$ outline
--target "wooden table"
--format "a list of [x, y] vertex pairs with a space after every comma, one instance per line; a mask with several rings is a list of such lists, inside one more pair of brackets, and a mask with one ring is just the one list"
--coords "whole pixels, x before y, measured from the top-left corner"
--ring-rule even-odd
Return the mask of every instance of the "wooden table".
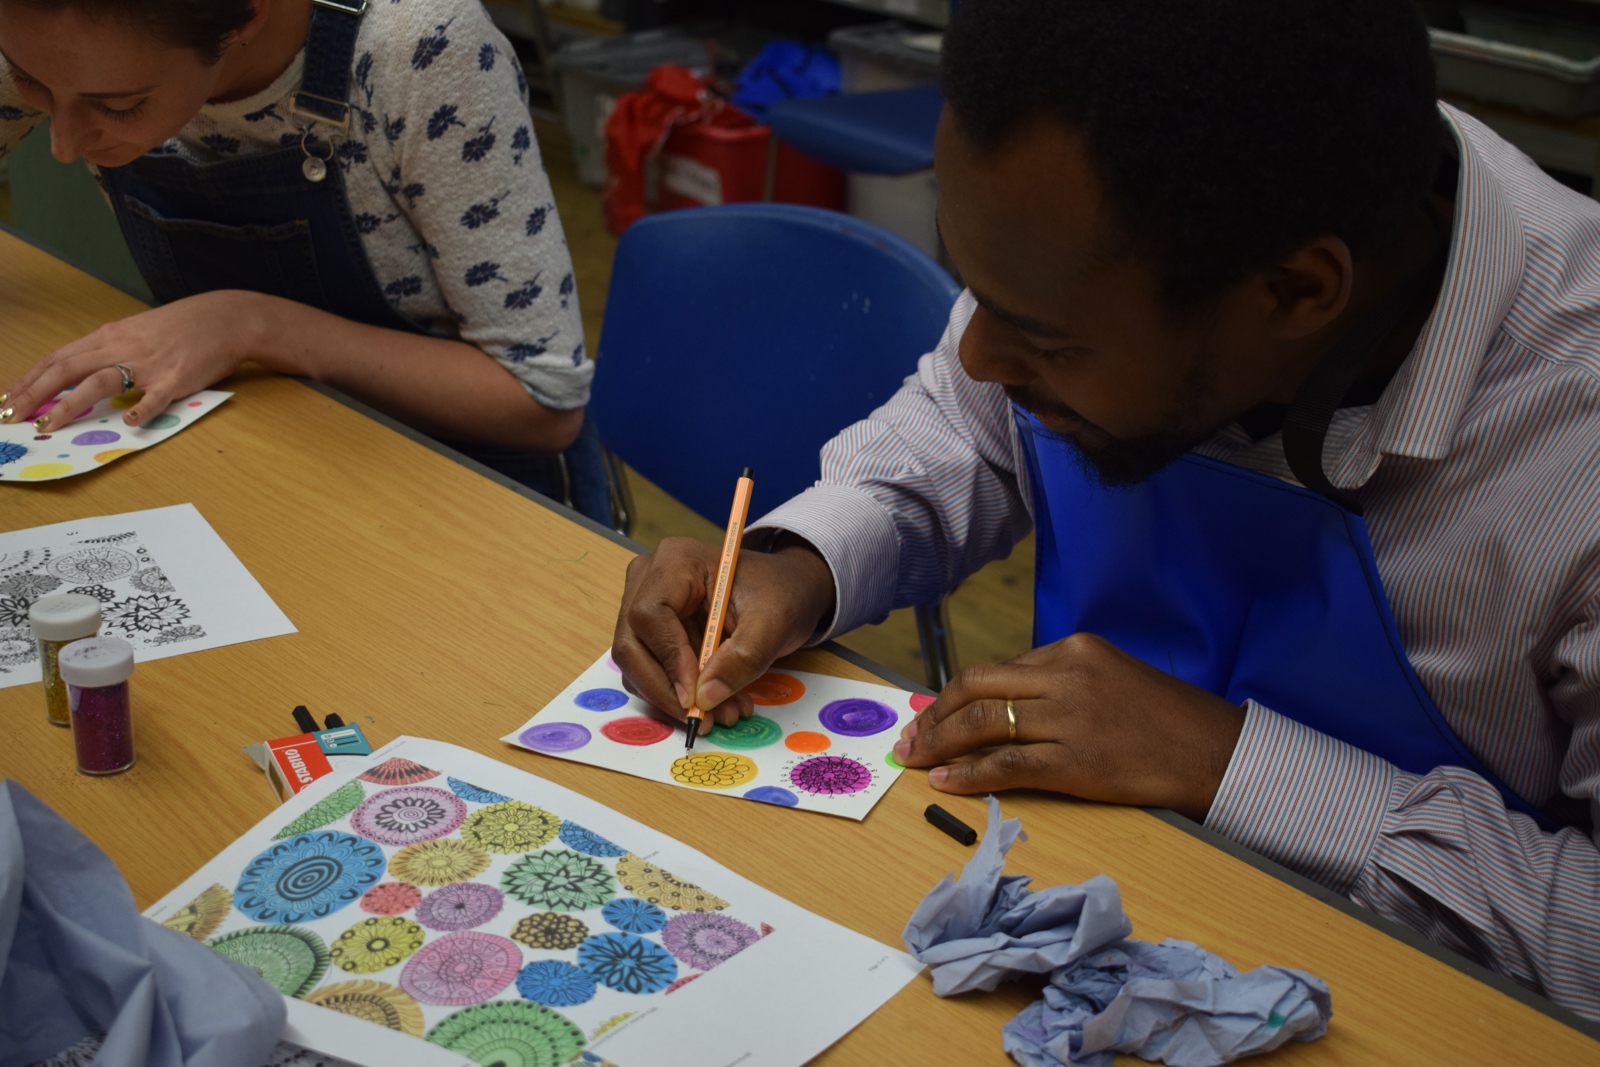
[[[15, 529], [192, 501], [300, 630], [297, 634], [150, 662], [135, 675], [139, 763], [130, 773], [101, 780], [76, 774], [69, 732], [47, 725], [37, 685], [0, 690], [0, 767], [86, 831], [124, 870], [140, 907], [147, 906], [274, 808], [274, 797], [241, 746], [287, 732], [294, 704], [359, 721], [376, 745], [403, 733], [455, 742], [584, 793], [676, 837], [805, 907], [893, 946], [921, 895], [972, 854], [922, 821], [922, 809], [934, 799], [981, 828], [982, 803], [934, 794], [920, 773], [905, 773], [864, 823], [705, 796], [508, 747], [496, 739], [540, 709], [608, 645], [630, 549], [293, 380], [254, 375], [227, 383], [238, 395], [192, 429], [99, 473], [48, 483], [0, 486], [0, 529]], [[1031, 837], [1012, 852], [1012, 870], [1031, 872], [1041, 885], [1077, 882], [1103, 871], [1118, 880], [1139, 938], [1191, 938], [1247, 969], [1268, 962], [1308, 969], [1330, 982], [1337, 1011], [1326, 1039], [1282, 1050], [1274, 1062], [1301, 1064], [1600, 1063], [1600, 1045], [1562, 1022], [1148, 813], [1038, 795], [1004, 797]], [[1002, 1064], [999, 1027], [1036, 994], [1030, 987], [939, 1001], [924, 976], [816, 1061], [825, 1064]], [[110, 319], [138, 311], [138, 302], [6, 234], [0, 233], [0, 379], [10, 383], [38, 356]], [[866, 679], [869, 672], [824, 651], [796, 655], [788, 665]]]

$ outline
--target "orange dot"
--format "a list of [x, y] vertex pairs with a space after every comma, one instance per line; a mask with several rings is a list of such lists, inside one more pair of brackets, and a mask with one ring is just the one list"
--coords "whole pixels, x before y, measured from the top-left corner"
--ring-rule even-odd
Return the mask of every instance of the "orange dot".
[[96, 462], [104, 464], [131, 453], [137, 451], [137, 449], [131, 448], [123, 448], [119, 449], [112, 449], [99, 452], [94, 455]]
[[790, 704], [800, 699], [806, 691], [805, 685], [797, 678], [783, 673], [769, 672], [746, 687], [744, 691], [749, 695], [755, 704], [765, 706], [774, 706]]
[[785, 739], [785, 744], [790, 750], [803, 753], [821, 752], [831, 747], [831, 741], [827, 736], [821, 733], [812, 731], [798, 731], [788, 735]]

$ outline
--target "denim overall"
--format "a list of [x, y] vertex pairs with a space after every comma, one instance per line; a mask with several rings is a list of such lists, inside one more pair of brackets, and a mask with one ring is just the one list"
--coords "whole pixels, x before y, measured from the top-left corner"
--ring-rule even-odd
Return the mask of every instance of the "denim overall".
[[[122, 167], [101, 169], [100, 178], [135, 261], [159, 304], [208, 291], [242, 289], [277, 296], [372, 326], [417, 333], [422, 330], [390, 306], [368, 260], [350, 210], [341, 167], [332, 163], [332, 137], [349, 133], [348, 83], [364, 0], [348, 6], [328, 0], [315, 0], [305, 47], [305, 67], [300, 89], [291, 97], [291, 115], [304, 123], [302, 141], [273, 151], [203, 164], [159, 150]], [[606, 525], [611, 525], [609, 492], [597, 433], [587, 418], [578, 441], [561, 457], [539, 456], [505, 449], [451, 443], [460, 451], [546, 495], [568, 503]]]

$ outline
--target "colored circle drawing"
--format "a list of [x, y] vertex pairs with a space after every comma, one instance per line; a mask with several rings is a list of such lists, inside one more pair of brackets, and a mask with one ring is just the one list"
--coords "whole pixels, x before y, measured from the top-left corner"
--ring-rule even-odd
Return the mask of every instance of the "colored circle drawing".
[[343, 817], [356, 809], [365, 797], [360, 782], [352, 780], [314, 804], [275, 835], [274, 840], [280, 840], [323, 827]]
[[175, 414], [162, 414], [141, 424], [141, 429], [150, 430], [165, 430], [178, 426], [182, 420]]
[[677, 877], [631, 852], [619, 860], [616, 869], [618, 881], [627, 891], [640, 898], [673, 910], [701, 912], [722, 910], [729, 906], [727, 901]]
[[555, 837], [561, 825], [560, 817], [522, 801], [508, 800], [479, 809], [461, 825], [461, 839], [470, 845], [489, 853], [506, 855], [523, 853], [543, 846]]
[[489, 804], [507, 801], [510, 797], [491, 791], [487, 790], [452, 777], [447, 777], [447, 783], [452, 792], [463, 799], [471, 802]]
[[115, 431], [105, 430], [91, 430], [76, 435], [71, 439], [71, 443], [76, 446], [94, 446], [111, 444], [121, 440], [121, 435]]
[[460, 840], [445, 837], [401, 848], [389, 861], [389, 872], [398, 879], [420, 886], [441, 886], [474, 878], [486, 870], [491, 862], [488, 854]]
[[417, 921], [432, 930], [453, 932], [477, 927], [494, 919], [502, 910], [504, 897], [501, 891], [492, 886], [472, 881], [451, 884], [435, 890], [426, 896], [417, 907]]
[[919, 713], [936, 701], [936, 697], [926, 694], [912, 693], [908, 695], [908, 704], [912, 711]]
[[668, 922], [662, 936], [662, 942], [674, 957], [688, 966], [704, 971], [712, 969], [761, 938], [756, 930], [729, 916], [717, 914], [690, 913], [676, 916]]
[[[91, 545], [59, 557], [48, 564], [49, 573], [65, 581], [84, 584], [113, 581], [131, 574], [138, 566], [134, 556], [120, 549], [105, 545]], [[53, 466], [70, 468], [70, 464], [57, 464]]]
[[653, 933], [663, 928], [667, 922], [666, 914], [659, 906], [635, 897], [626, 897], [613, 900], [605, 905], [602, 911], [602, 918], [616, 928], [626, 933], [639, 934]]
[[744, 750], [760, 748], [777, 743], [783, 736], [782, 727], [773, 720], [757, 714], [741, 719], [732, 727], [716, 725], [705, 736], [705, 742], [729, 749]]
[[606, 866], [595, 859], [573, 851], [558, 849], [525, 855], [510, 866], [502, 876], [501, 887], [507, 894], [527, 905], [558, 911], [579, 912], [599, 907], [616, 896], [616, 880]]
[[906, 769], [899, 761], [892, 750], [885, 755], [885, 762], [888, 766], [897, 771], [902, 771]]
[[72, 464], [66, 463], [42, 463], [31, 465], [20, 470], [17, 476], [22, 479], [31, 480], [49, 479], [68, 474], [74, 469]]
[[818, 714], [821, 724], [831, 732], [845, 736], [858, 737], [870, 736], [887, 730], [896, 724], [898, 716], [894, 710], [882, 702], [865, 698], [847, 698], [827, 703]]
[[572, 751], [583, 747], [591, 741], [592, 735], [588, 729], [578, 724], [563, 722], [548, 722], [535, 725], [522, 732], [519, 739], [522, 745], [535, 751], [556, 754]]
[[400, 847], [448, 835], [462, 825], [467, 813], [466, 804], [451, 792], [428, 786], [410, 786], [382, 790], [362, 802], [351, 816], [350, 827], [362, 836], [385, 845]]
[[825, 751], [832, 746], [832, 741], [825, 734], [815, 731], [797, 731], [788, 735], [785, 739], [785, 746], [792, 751], [803, 753], [813, 753]]
[[564, 821], [561, 826], [559, 836], [562, 843], [575, 850], [586, 855], [605, 858], [616, 858], [627, 854], [627, 850], [616, 845], [605, 838], [575, 823]]
[[743, 794], [743, 798], [751, 800], [783, 807], [792, 807], [798, 805], [798, 797], [790, 790], [775, 786], [762, 786], [751, 789]]
[[410, 957], [423, 946], [426, 935], [416, 922], [397, 916], [376, 916], [361, 921], [341, 933], [330, 950], [332, 962], [342, 970], [356, 974], [369, 974], [395, 966]]
[[570, 1062], [583, 1048], [586, 1042], [581, 1029], [560, 1014], [544, 1006], [526, 1001], [505, 1001], [471, 1007], [448, 1016], [427, 1033], [427, 1040], [480, 1064], [499, 1064], [505, 1067], [554, 1067]]
[[863, 791], [871, 784], [872, 776], [866, 765], [852, 758], [840, 756], [821, 756], [802, 761], [788, 772], [792, 784], [803, 791], [817, 795], [843, 795]]
[[172, 916], [162, 922], [164, 926], [202, 941], [211, 936], [230, 910], [232, 902], [231, 894], [224, 885], [214, 884], [203, 891], [194, 899]]
[[596, 981], [593, 975], [570, 963], [558, 960], [542, 960], [525, 965], [517, 975], [516, 989], [526, 1000], [553, 1007], [568, 1007], [584, 1003], [595, 997]]
[[421, 901], [422, 893], [416, 886], [402, 882], [383, 882], [374, 886], [365, 893], [361, 899], [360, 906], [362, 910], [374, 915], [398, 915], [415, 907]]
[[[29, 455], [29, 450], [26, 446], [10, 442], [0, 442], [0, 466], [10, 463]], [[48, 439], [49, 434], [34, 438], [36, 440]]]
[[601, 734], [608, 739], [619, 744], [642, 747], [658, 743], [672, 737], [676, 732], [673, 726], [662, 720], [649, 715], [637, 715], [610, 720], [600, 727]]
[[326, 971], [329, 963], [329, 951], [316, 933], [308, 929], [282, 925], [247, 928], [222, 935], [206, 943], [210, 948], [255, 970], [269, 984], [287, 996], [298, 997], [316, 985]]
[[359, 898], [368, 887], [377, 882], [384, 865], [384, 855], [380, 846], [350, 834], [334, 831], [315, 831], [273, 845], [256, 856], [244, 869], [234, 892], [234, 904], [240, 912], [259, 922], [293, 923], [326, 917]]
[[574, 703], [584, 709], [597, 712], [609, 712], [628, 704], [629, 697], [626, 692], [614, 688], [602, 687], [581, 691], [574, 698]]
[[134, 407], [144, 394], [143, 390], [135, 388], [125, 393], [110, 398], [109, 405], [113, 408], [119, 410], [128, 410]]
[[423, 766], [412, 761], [396, 757], [375, 766], [357, 776], [361, 780], [384, 786], [413, 785], [439, 776], [439, 772]]
[[746, 686], [744, 691], [755, 704], [763, 706], [780, 706], [796, 702], [805, 694], [806, 688], [803, 682], [793, 676], [778, 672], [768, 672], [754, 682]]
[[633, 934], [608, 932], [591, 937], [579, 946], [577, 955], [578, 965], [611, 990], [633, 994], [647, 994], [661, 991], [677, 977], [677, 964], [668, 952], [653, 942]]
[[400, 986], [422, 1003], [445, 1006], [462, 1006], [479, 1003], [499, 993], [512, 983], [522, 965], [521, 953], [515, 944], [504, 937], [478, 932], [452, 933], [423, 947], [407, 963], [400, 976]]
[[759, 772], [757, 765], [747, 757], [731, 753], [711, 752], [699, 752], [680, 757], [671, 764], [670, 773], [673, 780], [681, 784], [703, 789], [719, 790], [732, 788], [745, 783], [756, 777]]
[[584, 922], [574, 916], [555, 912], [540, 912], [520, 918], [511, 934], [512, 939], [531, 948], [542, 950], [566, 950], [575, 948], [589, 936], [590, 931]]
[[306, 995], [304, 1001], [420, 1038], [424, 1030], [424, 1018], [420, 1004], [396, 986], [370, 979], [359, 979], [324, 986]]

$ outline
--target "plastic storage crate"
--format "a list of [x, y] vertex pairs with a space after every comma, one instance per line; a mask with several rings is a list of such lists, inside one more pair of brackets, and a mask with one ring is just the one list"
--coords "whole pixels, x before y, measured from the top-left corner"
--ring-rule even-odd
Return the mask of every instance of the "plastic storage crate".
[[1437, 29], [1429, 29], [1440, 91], [1556, 116], [1571, 117], [1600, 113], [1600, 33], [1593, 27], [1566, 24], [1519, 12], [1465, 3], [1460, 10], [1468, 32], [1463, 34]]
[[[660, 160], [656, 207], [665, 210], [729, 203], [761, 201], [764, 197], [771, 129], [734, 106], [728, 106], [708, 121], [692, 123], [672, 131], [663, 146]], [[780, 143], [775, 172], [773, 201], [842, 210], [845, 203], [845, 174]]]

